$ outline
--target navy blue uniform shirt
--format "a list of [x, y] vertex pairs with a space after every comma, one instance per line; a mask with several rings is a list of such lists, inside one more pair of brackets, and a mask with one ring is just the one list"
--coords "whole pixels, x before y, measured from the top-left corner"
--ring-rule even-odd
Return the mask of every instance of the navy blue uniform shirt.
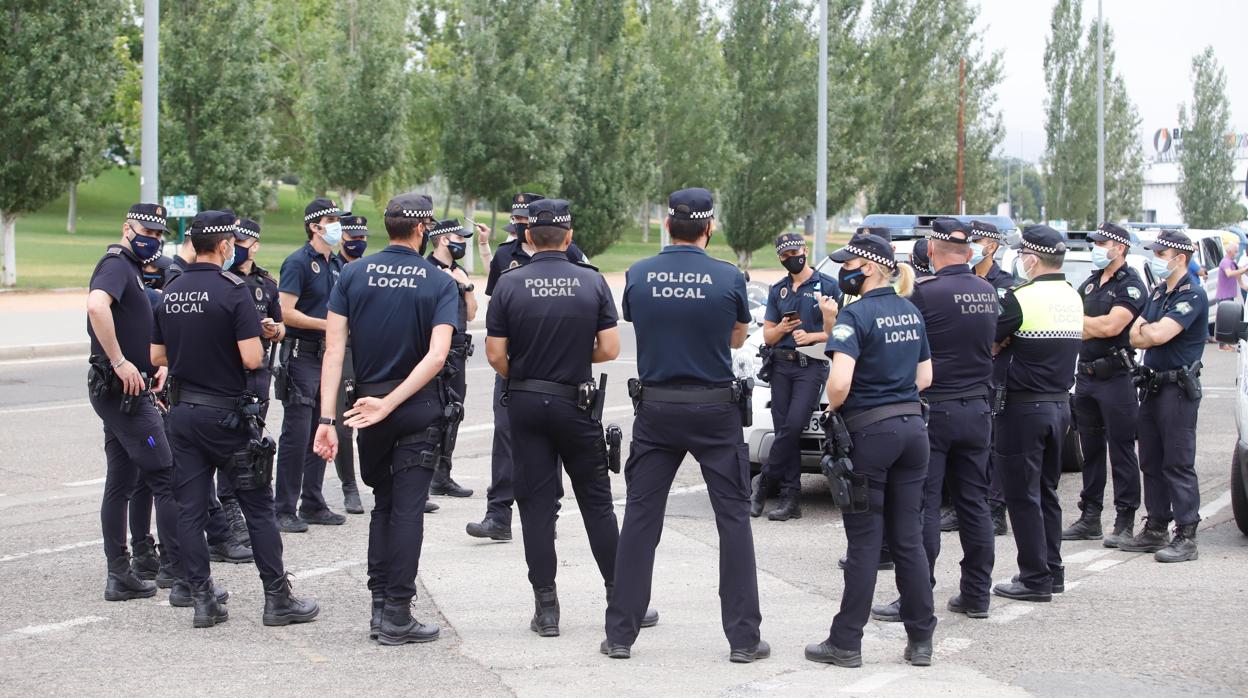
[[933, 364], [933, 383], [927, 392], [933, 395], [965, 393], [974, 389], [987, 386], [991, 382], [993, 367], [992, 346], [995, 336], [999, 307], [998, 295], [990, 283], [974, 274], [967, 264], [945, 266], [916, 285], [910, 300], [923, 316]]
[[162, 288], [166, 287], [191, 264], [176, 254], [171, 257], [170, 264], [164, 270], [164, 275]]
[[[327, 316], [328, 301], [334, 286], [343, 268], [342, 259], [337, 255], [331, 254], [328, 259], [317, 252], [310, 242], [288, 256], [281, 266], [279, 291], [298, 296], [295, 308], [309, 317], [323, 319]], [[290, 327], [287, 333], [289, 337], [318, 341], [324, 338], [324, 331]]]
[[[523, 266], [529, 263], [533, 256], [524, 251], [523, 247], [518, 240], [512, 239], [499, 245], [491, 261], [485, 292], [487, 296], [492, 296], [501, 274], [508, 269]], [[566, 253], [569, 260], [579, 263], [588, 263], [588, 258], [574, 243], [570, 243]]]
[[[792, 285], [792, 276], [786, 275], [770, 287], [765, 312], [765, 320], [778, 324], [786, 312], [797, 311], [802, 324], [799, 328], [807, 332], [823, 332], [823, 317], [819, 302], [821, 296], [830, 296], [836, 299], [839, 305], [842, 295], [837, 280], [816, 271], [794, 291]], [[791, 333], [783, 336], [774, 346], [778, 348], [796, 349], [796, 344]]]
[[457, 288], [454, 280], [423, 258], [416, 250], [401, 245], [390, 245], [383, 250], [346, 266], [328, 304], [328, 310], [347, 318], [352, 342], [354, 367], [358, 383], [372, 383], [405, 379], [428, 352], [433, 328], [438, 325], [455, 325]]
[[[114, 300], [110, 307], [117, 341], [125, 358], [135, 365], [138, 370], [150, 376], [155, 374], [150, 359], [150, 349], [153, 319], [152, 308], [142, 278], [140, 262], [131, 250], [115, 243], [109, 246], [93, 271], [89, 285], [90, 290], [103, 290]], [[92, 355], [106, 356], [88, 319], [88, 331]]]
[[1208, 300], [1206, 292], [1200, 285], [1191, 283], [1190, 275], [1176, 286], [1174, 291], [1167, 293], [1165, 284], [1156, 287], [1142, 313], [1142, 317], [1148, 322], [1155, 322], [1164, 317], [1171, 317], [1184, 328], [1178, 335], [1165, 344], [1145, 350], [1143, 365], [1161, 371], [1171, 370], [1189, 366], [1202, 357], [1207, 334]]
[[1083, 300], [1085, 317], [1098, 317], [1107, 315], [1116, 307], [1122, 307], [1131, 313], [1131, 319], [1121, 333], [1113, 337], [1087, 339], [1083, 340], [1080, 351], [1080, 361], [1092, 361], [1110, 354], [1120, 348], [1130, 348], [1129, 334], [1131, 326], [1142, 310], [1148, 299], [1147, 289], [1143, 281], [1135, 270], [1124, 264], [1105, 285], [1101, 285], [1102, 271], [1098, 269], [1077, 289]]
[[673, 245], [664, 248], [659, 255], [638, 261], [627, 270], [622, 306], [624, 319], [635, 324], [638, 358], [638, 376], [645, 384], [658, 384], [676, 381], [721, 384], [734, 380], [731, 363], [731, 334], [736, 323], [748, 323], [751, 319], [744, 275], [733, 264], [710, 257], [702, 249], [689, 245]]
[[[268, 271], [260, 267], [253, 262], [251, 272], [244, 277], [249, 292], [253, 298], [258, 315], [260, 319], [269, 318], [278, 323], [283, 322], [277, 282]], [[270, 342], [268, 339], [261, 339], [267, 351]]]
[[995, 288], [999, 298], [1003, 298], [1006, 292], [1012, 287], [1020, 283], [1013, 275], [1005, 271], [994, 261], [983, 278]]
[[458, 299], [457, 307], [458, 313], [455, 328], [457, 334], [467, 333], [467, 310], [466, 295], [468, 291], [460, 289], [459, 284], [446, 270], [453, 271], [461, 267], [454, 259], [449, 266], [443, 263], [431, 253], [427, 258], [429, 262], [455, 281]]
[[153, 344], [166, 346], [170, 375], [183, 388], [218, 396], [237, 397], [246, 390], [248, 384], [237, 342], [261, 336], [261, 328], [252, 297], [243, 279], [213, 264], [195, 263], [189, 265], [164, 291], [161, 305], [157, 309]]
[[533, 255], [531, 263], [509, 270], [501, 275], [487, 311], [487, 333], [489, 337], [509, 339], [509, 377], [517, 380], [534, 379], [573, 385], [590, 380], [592, 376], [592, 355], [597, 332], [617, 326], [617, 314], [610, 289], [604, 277], [592, 266], [574, 263], [563, 252], [543, 251]]
[[840, 311], [825, 348], [825, 354], [832, 359], [837, 352], [845, 353], [856, 360], [850, 392], [840, 411], [847, 414], [878, 406], [920, 400], [915, 380], [917, 364], [930, 358], [930, 350], [923, 320], [917, 308], [908, 300], [898, 295], [891, 285], [864, 293], [858, 302], [848, 304]]

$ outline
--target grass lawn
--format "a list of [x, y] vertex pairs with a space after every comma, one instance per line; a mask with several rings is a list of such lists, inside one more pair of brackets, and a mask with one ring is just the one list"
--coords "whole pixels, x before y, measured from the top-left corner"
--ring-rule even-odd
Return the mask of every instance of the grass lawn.
[[[39, 289], [85, 287], [96, 262], [107, 245], [118, 240], [125, 211], [140, 196], [137, 170], [113, 169], [78, 187], [78, 233], [70, 235], [65, 230], [68, 201], [67, 193], [39, 212], [18, 219], [16, 226], [18, 288]], [[258, 258], [260, 264], [276, 273], [283, 259], [306, 240], [302, 227], [302, 211], [309, 197], [292, 187], [284, 186], [278, 191], [279, 210], [265, 213], [261, 219], [263, 233]], [[623, 271], [635, 261], [658, 252], [660, 220], [651, 222], [650, 242], [643, 244], [640, 225], [631, 226], [622, 239], [606, 251], [594, 257], [593, 262], [604, 272]], [[378, 208], [369, 197], [361, 196], [356, 200], [353, 211], [369, 219], [373, 227], [373, 246], [384, 245], [385, 235]], [[709, 253], [719, 258], [735, 262], [736, 258], [720, 232], [713, 237]], [[765, 247], [753, 256], [753, 269], [781, 268], [776, 257]], [[499, 214], [496, 243], [506, 236], [501, 230], [507, 219]], [[489, 211], [478, 211], [473, 219], [489, 225]], [[451, 207], [450, 216], [462, 218], [462, 210]], [[437, 212], [441, 216], [443, 203], [439, 202]]]

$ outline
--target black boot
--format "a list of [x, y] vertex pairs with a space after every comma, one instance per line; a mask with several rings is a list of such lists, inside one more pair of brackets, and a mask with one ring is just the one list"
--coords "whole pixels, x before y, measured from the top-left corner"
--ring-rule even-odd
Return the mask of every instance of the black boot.
[[924, 640], [909, 640], [903, 654], [904, 659], [913, 666], [930, 666], [932, 662], [932, 655], [933, 651], [931, 638]]
[[133, 543], [133, 554], [130, 565], [132, 573], [141, 580], [151, 581], [155, 579], [160, 567], [160, 561], [156, 551], [156, 545], [153, 537], [149, 534], [144, 540]]
[[1103, 546], [1109, 548], [1117, 548], [1123, 543], [1129, 542], [1135, 536], [1133, 535], [1135, 510], [1131, 509], [1118, 509], [1112, 533], [1103, 539]]
[[370, 632], [370, 639], [377, 640], [379, 635], [381, 626], [385, 599], [384, 594], [378, 593], [373, 593], [371, 607]]
[[[177, 607], [192, 607], [194, 603], [192, 590], [189, 584], [183, 579], [176, 579], [170, 591], [168, 599], [170, 606]], [[229, 598], [229, 592], [223, 589], [215, 586], [215, 582], [212, 582], [211, 587], [218, 603], [223, 605], [227, 603]]]
[[1004, 504], [999, 504], [992, 507], [991, 514], [993, 525], [994, 536], [1004, 536], [1009, 532], [1007, 516], [1007, 511]]
[[221, 503], [232, 534], [236, 542], [241, 545], [250, 548], [251, 544], [249, 532], [244, 515], [236, 498], [221, 498]]
[[805, 658], [811, 661], [829, 664], [847, 668], [857, 668], [862, 666], [862, 656], [860, 650], [845, 650], [832, 645], [830, 641], [817, 644], [810, 644], [805, 647]]
[[[878, 564], [877, 571], [887, 571], [895, 569], [895, 563], [889, 558], [885, 558], [882, 556]], [[839, 569], [844, 570], [847, 564], [847, 557], [840, 557], [837, 564]]]
[[873, 605], [871, 608], [871, 616], [873, 619], [885, 622], [901, 622], [900, 609], [900, 603], [899, 599], [890, 603], [881, 605]]
[[216, 545], [209, 546], [209, 556], [211, 562], [224, 562], [234, 564], [243, 564], [253, 562], [254, 556], [251, 548], [243, 545], [234, 540], [229, 540]]
[[559, 628], [560, 611], [556, 588], [553, 586], [548, 587], [534, 588], [535, 612], [531, 621], [530, 629], [541, 637], [556, 637], [560, 635]]
[[436, 466], [429, 493], [433, 495], [466, 498], [472, 496], [473, 490], [463, 487], [453, 480], [450, 475], [450, 465], [444, 460]]
[[411, 616], [411, 600], [396, 601], [386, 600], [383, 609], [377, 642], [382, 645], [395, 646], [410, 643], [421, 643], [435, 640], [439, 637], [440, 629], [436, 624], [424, 624]]
[[1199, 555], [1196, 540], [1198, 523], [1192, 523], [1176, 526], [1174, 537], [1166, 547], [1153, 554], [1156, 561], [1164, 563], [1171, 563], [1197, 560]]
[[193, 590], [192, 594], [194, 610], [193, 627], [202, 628], [212, 627], [217, 624], [226, 622], [228, 618], [228, 612], [224, 605], [220, 604], [217, 600], [214, 587], [211, 579], [207, 579], [198, 587]]
[[799, 501], [799, 490], [789, 489], [785, 489], [781, 491], [781, 497], [779, 506], [771, 511], [767, 515], [768, 519], [774, 521], [784, 521], [801, 518], [802, 514]]
[[733, 648], [730, 652], [729, 661], [733, 663], [751, 663], [757, 660], [766, 659], [770, 657], [770, 646], [768, 642], [760, 639], [756, 646], [745, 648]]
[[302, 600], [293, 596], [288, 574], [284, 574], [265, 587], [265, 602], [262, 621], [265, 626], [283, 626], [293, 623], [303, 623], [312, 621], [319, 613], [319, 605], [313, 600]]
[[360, 497], [357, 484], [354, 482], [343, 482], [342, 487], [344, 498], [344, 509], [350, 514], [361, 514], [365, 513]]
[[1119, 542], [1118, 549], [1124, 552], [1144, 552], [1155, 553], [1166, 547], [1170, 541], [1168, 530], [1169, 521], [1164, 519], [1155, 520], [1146, 516], [1144, 520], [1144, 527], [1139, 534], [1129, 540]]
[[940, 528], [941, 532], [950, 532], [957, 531], [959, 526], [957, 512], [955, 507], [941, 507], [940, 518]]
[[134, 599], [154, 597], [157, 588], [154, 583], [142, 580], [135, 576], [131, 569], [130, 558], [124, 554], [113, 559], [108, 562], [108, 573], [104, 595], [106, 601], [124, 601]]
[[752, 488], [750, 500], [750, 516], [756, 518], [760, 516], [765, 506], [768, 490], [770, 485], [766, 477], [761, 473], [752, 478]]
[[424, 513], [432, 513], [437, 511], [440, 509], [440, 505], [427, 498], [424, 507]]
[[1101, 521], [1101, 509], [1086, 502], [1080, 502], [1081, 516], [1073, 524], [1062, 531], [1062, 540], [1095, 540], [1103, 537], [1103, 531]]
[[177, 579], [174, 573], [172, 564], [164, 550], [164, 546], [158, 543], [156, 546], [158, 553], [159, 566], [155, 581], [158, 588], [172, 588]]
[[474, 522], [467, 524], [466, 529], [467, 534], [473, 537], [480, 538], [487, 538], [497, 541], [508, 541], [512, 540], [512, 534], [510, 525], [502, 523], [494, 519], [486, 517], [481, 523]]

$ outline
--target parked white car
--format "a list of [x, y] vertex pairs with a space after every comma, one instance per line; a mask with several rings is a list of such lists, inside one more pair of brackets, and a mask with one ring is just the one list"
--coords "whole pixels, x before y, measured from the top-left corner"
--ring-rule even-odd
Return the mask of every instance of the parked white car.
[[1226, 302], [1218, 306], [1215, 330], [1216, 339], [1220, 342], [1237, 345], [1238, 351], [1238, 369], [1236, 377], [1236, 396], [1235, 413], [1237, 436], [1231, 459], [1231, 491], [1232, 507], [1237, 526], [1243, 534], [1248, 535], [1248, 324], [1244, 320], [1244, 308], [1239, 302]]

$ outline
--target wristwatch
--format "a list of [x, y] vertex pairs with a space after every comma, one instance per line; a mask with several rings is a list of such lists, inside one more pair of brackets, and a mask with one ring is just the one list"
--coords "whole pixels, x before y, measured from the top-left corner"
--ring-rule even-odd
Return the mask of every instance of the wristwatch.
[[336, 426], [336, 419], [327, 417], [318, 417], [318, 424], [323, 425]]

